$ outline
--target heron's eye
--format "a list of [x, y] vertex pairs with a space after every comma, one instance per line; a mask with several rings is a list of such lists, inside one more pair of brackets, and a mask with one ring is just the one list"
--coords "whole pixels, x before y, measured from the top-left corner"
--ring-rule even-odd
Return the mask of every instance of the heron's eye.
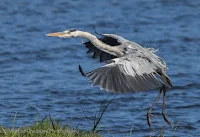
[[64, 33], [71, 33], [69, 32], [71, 31], [68, 30], [64, 31]]

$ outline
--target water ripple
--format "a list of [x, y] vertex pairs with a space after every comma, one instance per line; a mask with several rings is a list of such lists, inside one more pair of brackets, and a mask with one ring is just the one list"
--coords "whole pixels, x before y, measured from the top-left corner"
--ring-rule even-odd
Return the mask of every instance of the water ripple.
[[99, 111], [104, 100], [109, 95], [108, 99], [106, 103], [116, 95], [102, 91], [97, 87], [91, 87], [87, 79], [81, 76], [78, 70], [78, 64], [81, 64], [87, 72], [92, 70], [102, 65], [98, 60], [93, 60], [90, 55], [84, 54], [87, 50], [81, 43], [81, 39], [62, 39], [46, 37], [45, 34], [50, 32], [61, 31], [71, 28], [76, 28], [88, 31], [94, 34], [95, 30], [101, 33], [115, 33], [140, 44], [146, 47], [153, 47], [160, 50], [156, 53], [165, 60], [169, 68], [168, 73], [173, 82], [174, 87], [167, 90], [167, 102], [166, 111], [170, 120], [175, 124], [180, 121], [180, 126], [177, 127], [176, 133], [169, 127], [164, 122], [161, 115], [162, 103], [159, 101], [153, 111], [158, 117], [152, 119], [153, 129], [150, 133], [146, 120], [146, 112], [151, 106], [159, 91], [150, 91], [128, 94], [119, 94], [113, 101], [105, 113], [102, 120], [103, 125], [99, 126], [100, 133], [106, 136], [113, 134], [117, 136], [129, 136], [131, 128], [133, 131], [132, 135], [139, 136], [154, 136], [164, 129], [166, 136], [187, 136], [186, 130], [192, 133], [200, 133], [199, 126], [200, 121], [199, 117], [200, 81], [199, 49], [200, 40], [198, 28], [200, 24], [199, 16], [200, 12], [199, 8], [200, 2], [184, 0], [182, 1], [158, 0], [140, 1], [140, 0], [121, 2], [115, 0], [107, 1], [102, 1], [94, 0], [89, 3], [81, 0], [71, 1], [58, 0], [49, 2], [36, 0], [32, 1], [21, 0], [16, 2], [4, 1], [0, 6], [0, 17], [1, 21], [0, 38], [0, 66], [1, 70], [0, 75], [0, 83], [1, 92], [0, 101], [1, 115], [0, 124], [6, 127], [10, 127], [15, 113], [17, 112], [17, 120], [14, 126], [19, 127], [33, 123], [33, 121], [44, 118], [44, 116], [50, 114], [63, 124], [68, 124], [69, 120], [72, 126], [82, 123], [81, 129], [91, 130], [88, 121], [93, 122], [95, 113]]

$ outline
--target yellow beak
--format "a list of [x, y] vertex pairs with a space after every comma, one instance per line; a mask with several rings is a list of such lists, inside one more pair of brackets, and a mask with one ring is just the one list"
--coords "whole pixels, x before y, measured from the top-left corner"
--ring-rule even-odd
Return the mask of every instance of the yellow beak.
[[48, 36], [59, 37], [60, 37], [64, 35], [64, 33], [62, 32], [56, 32], [54, 33], [45, 34]]

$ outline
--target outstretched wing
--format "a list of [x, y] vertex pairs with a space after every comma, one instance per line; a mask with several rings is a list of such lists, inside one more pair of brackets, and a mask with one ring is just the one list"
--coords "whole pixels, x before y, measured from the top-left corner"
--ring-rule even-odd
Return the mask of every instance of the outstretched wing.
[[[100, 57], [100, 62], [105, 62], [103, 61], [109, 60], [117, 57], [112, 55], [111, 55], [105, 52], [100, 50], [93, 45], [90, 41], [83, 43], [88, 49], [87, 53], [93, 53], [93, 58], [97, 58]], [[119, 36], [112, 34], [99, 34], [103, 37], [99, 38], [99, 40], [111, 46], [118, 46], [122, 44], [122, 43], [126, 41], [125, 39]]]
[[118, 93], [143, 91], [157, 88], [162, 87], [163, 84], [157, 79], [156, 74], [157, 74], [155, 66], [152, 65], [150, 61], [145, 58], [140, 57], [133, 54], [130, 54], [123, 57], [112, 59], [109, 64], [107, 64], [104, 66], [100, 68], [94, 70], [86, 74], [86, 75], [92, 83], [93, 81], [93, 86], [99, 85], [101, 89], [105, 89], [105, 90]]

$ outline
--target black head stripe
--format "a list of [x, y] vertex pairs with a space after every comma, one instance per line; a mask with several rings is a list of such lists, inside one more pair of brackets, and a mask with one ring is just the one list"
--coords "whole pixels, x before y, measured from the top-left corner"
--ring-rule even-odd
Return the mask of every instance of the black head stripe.
[[77, 29], [75, 28], [73, 28], [68, 31], [73, 32], [77, 31]]

